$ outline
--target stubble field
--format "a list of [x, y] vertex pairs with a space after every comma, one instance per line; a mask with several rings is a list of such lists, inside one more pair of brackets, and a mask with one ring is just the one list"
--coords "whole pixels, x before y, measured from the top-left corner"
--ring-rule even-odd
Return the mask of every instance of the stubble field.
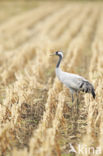
[[[0, 8], [5, 8], [0, 10], [0, 155], [3, 156], [73, 156], [88, 156], [103, 155], [103, 3], [80, 3], [54, 2], [56, 3], [48, 2], [41, 3], [40, 2], [25, 8], [23, 3], [21, 7], [11, 3], [1, 4]], [[75, 73], [83, 76], [89, 80], [94, 86], [96, 94], [96, 98], [94, 101], [90, 94], [80, 94], [79, 113], [76, 112], [76, 101], [72, 104], [69, 90], [62, 85], [55, 75], [55, 68], [57, 61], [57, 57], [50, 57], [49, 55], [57, 50], [61, 50], [64, 51], [64, 56], [61, 66], [64, 71]], [[87, 153], [84, 149], [83, 152], [78, 151], [78, 143], [87, 148]], [[71, 143], [78, 153], [69, 153]], [[96, 154], [98, 146], [101, 150], [100, 154]], [[88, 151], [90, 147], [95, 148]], [[8, 9], [12, 6], [12, 9]]]

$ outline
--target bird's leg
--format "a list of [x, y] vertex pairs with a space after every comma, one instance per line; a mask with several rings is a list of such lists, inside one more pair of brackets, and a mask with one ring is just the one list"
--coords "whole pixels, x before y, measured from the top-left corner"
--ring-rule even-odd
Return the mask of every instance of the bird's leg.
[[73, 93], [71, 94], [72, 96], [72, 105], [71, 114], [71, 118], [73, 122], [74, 120], [74, 113], [75, 115], [74, 110], [74, 104], [73, 106], [74, 98]]
[[76, 92], [77, 100], [77, 115], [79, 112], [79, 96], [78, 92]]
[[74, 97], [72, 92], [72, 104], [74, 101]]

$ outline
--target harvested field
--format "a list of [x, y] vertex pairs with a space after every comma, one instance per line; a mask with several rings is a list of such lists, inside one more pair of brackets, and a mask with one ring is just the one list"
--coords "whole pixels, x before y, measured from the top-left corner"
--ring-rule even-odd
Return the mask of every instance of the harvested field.
[[[103, 156], [103, 4], [95, 2], [93, 3], [89, 2], [84, 3], [80, 2], [54, 2], [49, 2], [45, 2], [27, 3], [26, 2], [18, 3], [11, 2], [7, 3], [2, 2], [0, 8], [0, 62], [0, 156], [19, 156], [17, 155], [26, 156]], [[80, 93], [79, 98], [79, 110], [78, 115], [76, 109], [76, 101], [72, 103], [69, 91], [57, 78], [55, 74], [55, 68], [57, 61], [57, 57], [50, 57], [50, 53], [60, 50], [64, 52], [64, 57], [60, 67], [67, 72], [79, 74], [89, 80], [94, 86], [96, 94], [96, 99], [94, 100], [90, 94]], [[74, 151], [70, 152], [72, 146]]]

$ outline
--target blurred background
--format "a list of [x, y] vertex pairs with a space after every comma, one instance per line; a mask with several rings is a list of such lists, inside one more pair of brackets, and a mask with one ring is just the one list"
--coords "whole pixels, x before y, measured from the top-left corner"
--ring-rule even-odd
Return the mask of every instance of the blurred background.
[[[52, 1], [44, 0], [1, 0], [0, 3], [0, 156], [69, 156], [79, 155], [69, 153], [69, 143], [72, 143], [76, 148], [79, 143], [86, 145], [86, 147], [94, 146], [95, 150], [97, 146], [100, 146], [103, 151], [103, 86], [103, 9], [102, 0], [57, 0], [50, 0]], [[68, 88], [64, 87], [57, 78], [55, 74], [55, 68], [57, 61], [57, 57], [50, 57], [50, 53], [61, 49], [64, 53], [64, 57], [60, 67], [65, 71], [78, 74], [88, 79], [93, 84], [96, 91], [96, 98], [94, 101], [90, 94], [80, 94], [79, 114], [76, 110], [76, 103], [72, 103]], [[88, 154], [80, 154], [84, 156]], [[100, 155], [103, 156], [103, 152]]]

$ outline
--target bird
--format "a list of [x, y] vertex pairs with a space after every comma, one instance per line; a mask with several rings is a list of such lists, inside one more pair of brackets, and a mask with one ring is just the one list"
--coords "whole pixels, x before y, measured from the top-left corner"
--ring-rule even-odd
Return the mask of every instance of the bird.
[[78, 93], [81, 91], [87, 93], [91, 93], [94, 99], [95, 99], [96, 96], [94, 87], [93, 86], [88, 80], [81, 76], [76, 74], [72, 73], [65, 72], [61, 70], [60, 65], [63, 58], [63, 52], [61, 51], [57, 51], [52, 54], [51, 55], [51, 56], [55, 55], [59, 57], [59, 59], [57, 63], [55, 73], [56, 71], [56, 75], [61, 82], [68, 88], [69, 88], [71, 94], [72, 100], [73, 103], [74, 101], [74, 94], [75, 92], [78, 97]]

